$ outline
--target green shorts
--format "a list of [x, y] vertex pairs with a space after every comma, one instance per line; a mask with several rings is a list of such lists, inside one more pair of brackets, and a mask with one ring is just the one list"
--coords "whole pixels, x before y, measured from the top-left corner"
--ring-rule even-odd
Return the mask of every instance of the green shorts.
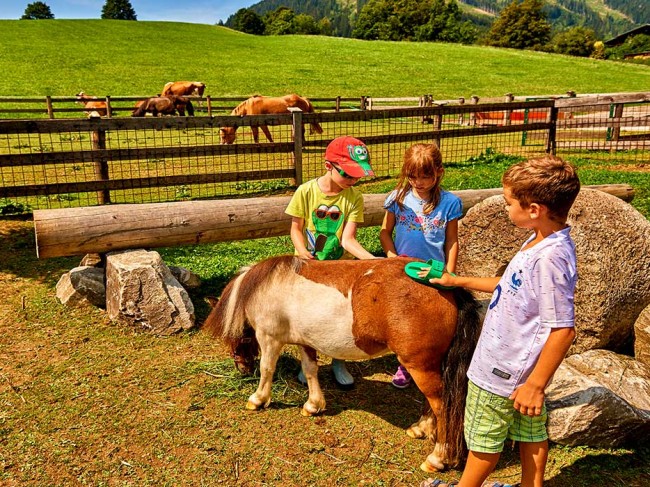
[[521, 414], [513, 408], [514, 401], [482, 389], [471, 381], [469, 382], [465, 411], [464, 430], [465, 439], [469, 450], [476, 452], [491, 453], [498, 453], [502, 451], [506, 439], [522, 442], [539, 442], [549, 439], [546, 428], [547, 412], [544, 404], [541, 415], [532, 417]]

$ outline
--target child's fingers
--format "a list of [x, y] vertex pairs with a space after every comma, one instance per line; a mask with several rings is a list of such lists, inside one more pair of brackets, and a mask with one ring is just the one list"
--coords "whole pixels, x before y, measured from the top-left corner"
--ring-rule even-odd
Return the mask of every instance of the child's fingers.
[[420, 278], [425, 278], [428, 274], [430, 270], [430, 267], [424, 267], [417, 273]]

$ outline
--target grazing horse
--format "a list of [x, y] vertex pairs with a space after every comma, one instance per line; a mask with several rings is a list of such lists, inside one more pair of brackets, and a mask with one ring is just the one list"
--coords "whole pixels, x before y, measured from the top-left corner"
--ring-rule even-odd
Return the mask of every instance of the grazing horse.
[[[237, 115], [242, 116], [249, 115], [290, 113], [289, 108], [294, 107], [300, 108], [303, 112], [310, 113], [314, 113], [314, 108], [312, 104], [308, 99], [295, 94], [291, 94], [281, 97], [267, 97], [256, 95], [244, 101], [231, 111], [231, 115]], [[221, 144], [232, 144], [235, 140], [237, 127], [224, 127], [220, 128]], [[310, 134], [317, 133], [322, 134], [324, 129], [315, 121], [310, 124]], [[251, 126], [254, 142], [259, 144], [259, 131], [257, 126]], [[260, 126], [269, 142], [273, 142], [271, 134], [266, 124]]]
[[162, 96], [187, 96], [195, 94], [202, 98], [205, 88], [205, 83], [194, 81], [177, 81], [175, 82], [169, 82], [165, 84], [161, 93]]
[[150, 113], [154, 116], [163, 115], [175, 115], [178, 110], [179, 116], [185, 116], [185, 109], [187, 109], [189, 115], [194, 117], [194, 109], [191, 102], [186, 97], [170, 96], [164, 96], [160, 97], [153, 97], [137, 102], [136, 106], [131, 115], [133, 117], [141, 117], [146, 115], [146, 113]]
[[83, 105], [87, 109], [85, 112], [89, 118], [96, 116], [107, 116], [107, 105], [105, 101], [99, 101], [96, 96], [89, 96], [82, 91], [75, 95], [78, 103]]
[[309, 396], [301, 411], [304, 416], [319, 415], [325, 408], [325, 400], [317, 378], [316, 350], [334, 358], [348, 360], [363, 360], [394, 352], [426, 397], [430, 410], [406, 431], [412, 437], [430, 436], [435, 442], [434, 450], [420, 467], [424, 470], [433, 471], [457, 464], [466, 451], [463, 441], [463, 418], [467, 380], [465, 375], [480, 331], [480, 323], [477, 304], [470, 293], [462, 289], [440, 290], [415, 282], [403, 272], [404, 265], [413, 259], [398, 258], [367, 260], [314, 261], [279, 255], [247, 268], [229, 282], [203, 325], [206, 330], [230, 345], [237, 367], [245, 372], [253, 369], [256, 353], [260, 350], [260, 381], [256, 392], [249, 397], [246, 408], [252, 410], [267, 407], [271, 401], [271, 383], [278, 358], [285, 344], [294, 344], [300, 347], [302, 368], [308, 383]]

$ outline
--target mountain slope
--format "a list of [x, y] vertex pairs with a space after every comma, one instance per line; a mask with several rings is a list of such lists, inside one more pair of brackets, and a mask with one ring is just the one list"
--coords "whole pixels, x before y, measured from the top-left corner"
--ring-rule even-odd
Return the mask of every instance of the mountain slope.
[[[560, 30], [575, 26], [582, 26], [594, 29], [599, 37], [606, 38], [612, 37], [641, 24], [650, 23], [650, 2], [646, 0], [547, 0], [547, 11], [549, 20], [555, 29]], [[328, 18], [332, 24], [334, 35], [347, 37], [351, 34], [356, 16], [368, 0], [263, 0], [249, 7], [261, 16], [282, 6], [288, 7], [296, 13], [304, 13], [312, 16], [317, 20]], [[504, 7], [513, 0], [457, 0], [463, 9], [465, 17], [485, 29]]]

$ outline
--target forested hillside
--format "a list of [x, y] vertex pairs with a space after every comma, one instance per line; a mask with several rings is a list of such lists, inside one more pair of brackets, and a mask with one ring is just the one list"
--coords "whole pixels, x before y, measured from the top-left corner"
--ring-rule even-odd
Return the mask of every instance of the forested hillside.
[[[646, 0], [546, 0], [546, 13], [555, 31], [560, 31], [572, 27], [579, 26], [593, 29], [600, 38], [612, 37], [628, 30], [640, 24], [650, 23], [650, 2]], [[350, 38], [358, 12], [368, 3], [381, 3], [387, 0], [262, 0], [249, 8], [260, 15], [272, 12], [283, 6], [291, 9], [297, 14], [308, 14], [318, 21], [325, 18], [329, 20], [332, 27], [332, 35]], [[457, 0], [463, 11], [463, 18], [472, 22], [480, 29], [485, 30], [499, 13], [512, 0]], [[232, 16], [225, 24], [231, 26]]]

